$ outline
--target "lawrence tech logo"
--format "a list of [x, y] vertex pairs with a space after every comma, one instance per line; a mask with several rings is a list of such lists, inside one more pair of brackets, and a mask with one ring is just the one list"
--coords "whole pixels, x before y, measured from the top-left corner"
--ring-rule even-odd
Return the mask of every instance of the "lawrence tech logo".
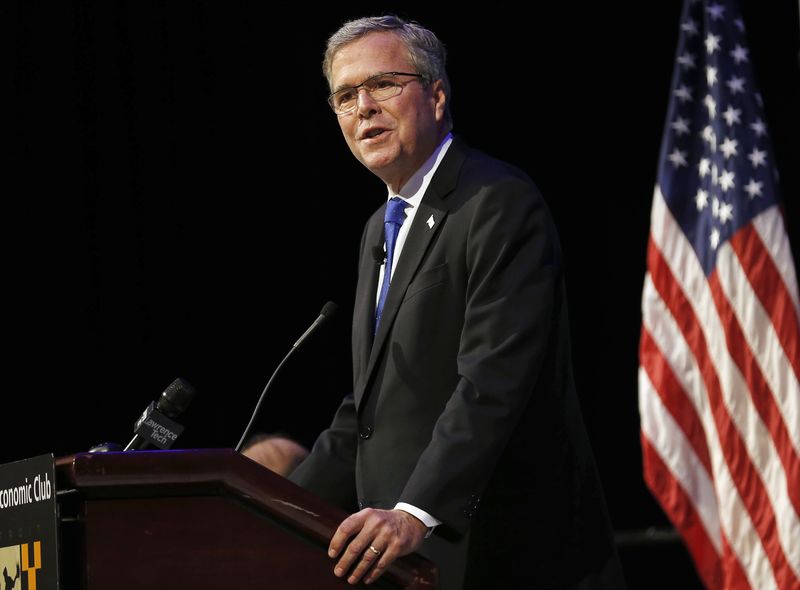
[[2, 582], [0, 582], [0, 590], [37, 590], [37, 573], [42, 567], [41, 541], [32, 541], [34, 542], [0, 548], [0, 568], [2, 568]]

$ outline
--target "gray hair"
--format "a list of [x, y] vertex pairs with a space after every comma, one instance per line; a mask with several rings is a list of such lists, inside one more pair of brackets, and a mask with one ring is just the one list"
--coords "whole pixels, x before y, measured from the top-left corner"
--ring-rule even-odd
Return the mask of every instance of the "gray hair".
[[416, 71], [428, 83], [441, 79], [446, 99], [446, 121], [452, 125], [450, 110], [451, 89], [445, 68], [446, 62], [446, 51], [443, 44], [434, 33], [415, 22], [407, 22], [394, 15], [387, 15], [378, 17], [366, 17], [347, 22], [328, 39], [322, 67], [329, 86], [332, 91], [332, 62], [337, 52], [345, 46], [371, 33], [378, 32], [390, 32], [396, 34], [408, 48], [409, 58]]

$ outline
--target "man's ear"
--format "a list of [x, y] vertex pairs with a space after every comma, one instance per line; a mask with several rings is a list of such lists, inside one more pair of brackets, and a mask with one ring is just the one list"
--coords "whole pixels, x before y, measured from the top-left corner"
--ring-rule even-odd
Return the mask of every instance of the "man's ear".
[[447, 97], [444, 89], [444, 85], [441, 79], [438, 79], [431, 84], [432, 99], [434, 100], [435, 116], [437, 121], [444, 121], [447, 107]]

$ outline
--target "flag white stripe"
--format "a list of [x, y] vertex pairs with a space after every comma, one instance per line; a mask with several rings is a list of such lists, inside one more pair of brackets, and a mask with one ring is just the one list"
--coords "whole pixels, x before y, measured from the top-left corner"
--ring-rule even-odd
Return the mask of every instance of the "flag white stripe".
[[[774, 512], [783, 516], [775, 522], [779, 541], [791, 568], [796, 572], [800, 569], [800, 523], [785, 492], [787, 485], [786, 476], [771, 437], [754, 406], [746, 384], [738, 368], [728, 352], [724, 328], [717, 312], [706, 278], [691, 246], [669, 211], [658, 186], [654, 194], [650, 233], [676, 280], [681, 287], [694, 311], [707, 344], [709, 357], [719, 380], [723, 402], [733, 424], [741, 434], [752, 465], [760, 475]], [[766, 582], [759, 575], [757, 588]], [[743, 563], [747, 563], [744, 556], [740, 553]], [[717, 260], [723, 255], [722, 248]], [[733, 544], [736, 537], [730, 537]]]
[[[754, 546], [761, 547], [760, 539], [733, 483], [717, 434], [716, 425], [706, 393], [705, 384], [695, 358], [686, 342], [680, 329], [655, 287], [648, 273], [644, 287], [643, 324], [650, 334], [683, 389], [694, 406], [704, 427], [713, 473], [717, 500], [720, 506], [715, 502], [712, 507], [718, 510], [723, 528], [736, 554], [751, 554], [755, 551]], [[747, 528], [738, 527], [740, 532], [733, 538], [730, 532], [737, 528], [736, 522], [747, 523]], [[696, 510], [702, 514], [706, 508], [697, 505]], [[664, 456], [667, 452], [659, 447], [659, 455]], [[710, 519], [704, 516], [703, 523], [710, 523]], [[718, 533], [715, 545], [721, 542]], [[645, 433], [651, 441], [651, 435]]]
[[764, 211], [752, 220], [752, 224], [761, 239], [774, 262], [792, 299], [799, 322], [800, 320], [800, 298], [798, 294], [798, 284], [789, 240], [784, 225], [784, 220], [778, 209], [774, 207]]
[[[662, 299], [653, 282], [649, 272], [646, 276], [643, 291], [643, 313], [642, 322], [678, 381], [692, 403], [706, 433], [714, 433], [716, 436], [706, 436], [710, 455], [716, 450], [721, 455], [719, 440], [716, 434], [716, 424], [713, 418], [703, 379], [695, 358], [672, 314]], [[712, 465], [717, 464], [712, 456]]]
[[[713, 483], [718, 504], [712, 504], [718, 510], [719, 522], [732, 550], [739, 560], [752, 588], [777, 588], [774, 577], [759, 536], [735, 486], [722, 450], [701, 372], [693, 355], [670, 311], [660, 297], [648, 273], [643, 291], [645, 303], [643, 307], [643, 324], [662, 353], [678, 381], [695, 407], [704, 426], [714, 478]], [[695, 509], [700, 513], [704, 508], [696, 504]], [[659, 449], [659, 454], [663, 457], [666, 451]], [[708, 522], [704, 516], [703, 523]]]
[[[767, 313], [753, 290], [739, 259], [732, 250], [730, 243], [726, 242], [720, 249], [717, 261], [717, 274], [721, 288], [736, 316], [749, 347], [765, 378], [777, 407], [787, 428], [790, 439], [796, 453], [800, 454], [800, 385], [790, 365], [770, 317]], [[794, 544], [800, 546], [800, 542]]]
[[[713, 484], [717, 500], [709, 507], [718, 510], [718, 522], [722, 528], [716, 535], [724, 534], [732, 550], [739, 560], [752, 588], [776, 588], [775, 580], [760, 538], [734, 484], [717, 435], [717, 427], [706, 393], [705, 383], [692, 353], [670, 311], [660, 296], [648, 273], [646, 278], [643, 293], [645, 301], [642, 323], [664, 356], [676, 378], [696, 409], [707, 435], [708, 452], [714, 474]], [[702, 517], [704, 526], [712, 521], [704, 514], [706, 507], [696, 504], [695, 509]], [[645, 430], [645, 421], [643, 417], [643, 432], [651, 442], [652, 438]], [[667, 451], [659, 447], [659, 455], [663, 456]], [[719, 542], [713, 535], [709, 535], [715, 545]], [[668, 449], [671, 442], [664, 442]]]
[[679, 483], [691, 501], [706, 533], [718, 555], [722, 557], [722, 545], [719, 520], [714, 485], [702, 462], [697, 456], [683, 432], [664, 405], [644, 369], [640, 368], [639, 372], [640, 410], [642, 431], [664, 463]]

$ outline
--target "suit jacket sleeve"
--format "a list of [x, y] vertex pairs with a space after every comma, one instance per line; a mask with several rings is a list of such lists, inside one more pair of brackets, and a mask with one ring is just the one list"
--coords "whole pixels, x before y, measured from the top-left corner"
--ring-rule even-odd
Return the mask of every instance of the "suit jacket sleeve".
[[356, 450], [356, 413], [353, 395], [349, 394], [344, 398], [335, 415], [330, 427], [321, 433], [308, 457], [290, 474], [289, 479], [298, 485], [315, 493], [330, 502], [350, 512], [357, 506], [354, 474]]

